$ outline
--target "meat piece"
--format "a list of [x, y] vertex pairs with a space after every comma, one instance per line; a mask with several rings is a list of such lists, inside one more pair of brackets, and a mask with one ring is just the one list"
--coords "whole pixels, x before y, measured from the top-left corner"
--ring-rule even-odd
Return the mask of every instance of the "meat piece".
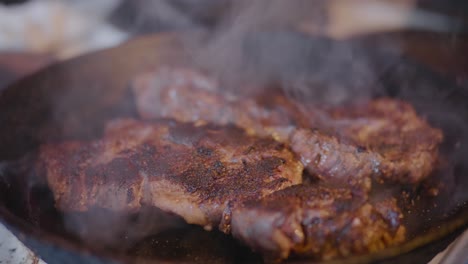
[[[135, 94], [140, 115], [144, 118], [170, 117], [180, 121], [206, 121], [218, 124], [235, 124], [252, 134], [264, 136], [269, 135], [282, 142], [291, 144], [293, 151], [298, 154], [309, 172], [326, 182], [344, 185], [352, 184], [365, 192], [370, 188], [370, 178], [405, 183], [417, 183], [429, 175], [433, 169], [438, 158], [438, 146], [442, 140], [442, 132], [432, 127], [418, 115], [411, 105], [403, 101], [386, 98], [332, 109], [299, 103], [279, 93], [271, 92], [252, 98], [236, 98], [217, 91], [217, 84], [208, 77], [191, 70], [162, 68], [156, 71], [140, 75], [134, 82], [132, 86]], [[319, 131], [308, 131], [315, 128]]]
[[140, 115], [143, 119], [166, 118], [172, 118], [182, 122], [194, 122], [202, 120], [219, 124], [224, 124], [231, 123], [233, 118], [232, 109], [229, 108], [230, 100], [216, 92], [217, 87], [217, 83], [213, 80], [197, 72], [188, 69], [180, 68], [174, 68], [161, 67], [155, 71], [138, 75], [133, 81], [131, 86], [135, 96], [137, 108]]
[[110, 123], [102, 139], [90, 142], [69, 142], [41, 146], [38, 164], [39, 171], [45, 174], [55, 199], [57, 208], [66, 211], [83, 211], [93, 207], [99, 207], [119, 211], [136, 211], [144, 204], [151, 205], [182, 217], [189, 223], [201, 225], [208, 229], [219, 224], [224, 212], [229, 212], [229, 207], [246, 199], [258, 199], [273, 192], [301, 182], [303, 166], [284, 145], [270, 138], [260, 138], [248, 135], [241, 129], [233, 126], [203, 125], [195, 125], [191, 123], [180, 123], [169, 120], [146, 123], [134, 120], [118, 120]]
[[371, 187], [371, 175], [378, 172], [381, 159], [377, 153], [370, 152], [363, 148], [353, 144], [349, 144], [340, 141], [337, 137], [322, 133], [317, 130], [304, 129], [300, 129], [293, 132], [291, 139], [291, 144], [293, 151], [299, 154], [301, 161], [310, 173], [322, 180], [326, 184], [333, 186], [350, 187], [356, 193], [367, 194]]
[[426, 122], [418, 116], [414, 109], [407, 103], [401, 101], [384, 98], [357, 105], [329, 110], [329, 117], [320, 121], [317, 126], [321, 128], [321, 132], [302, 129], [294, 131], [291, 137], [291, 147], [301, 158], [308, 171], [322, 179], [333, 183], [341, 180], [343, 184], [359, 185], [366, 189], [370, 187], [367, 178], [372, 177], [379, 180], [387, 180], [408, 184], [417, 183], [428, 176], [434, 168], [438, 158], [438, 147], [443, 138], [440, 130], [433, 128]]
[[371, 152], [378, 153], [380, 157], [379, 174], [381, 178], [403, 183], [416, 183], [427, 177], [433, 171], [438, 159], [438, 148], [443, 139], [442, 130], [432, 127], [416, 113], [415, 109], [408, 102], [387, 98], [381, 98], [364, 103], [342, 108], [335, 109], [330, 112], [336, 130], [341, 137], [347, 138]]
[[240, 98], [220, 92], [216, 82], [203, 74], [183, 68], [168, 68], [162, 67], [154, 71], [142, 74], [136, 77], [131, 86], [134, 93], [139, 114], [143, 119], [164, 118], [172, 118], [182, 122], [210, 122], [223, 125], [228, 124], [234, 124], [245, 129], [249, 133], [264, 136], [268, 135], [286, 142], [289, 134], [302, 120], [294, 103], [281, 95], [269, 93], [266, 99], [264, 94], [254, 98]]
[[234, 120], [234, 123], [259, 135], [270, 135], [279, 141], [287, 143], [292, 132], [297, 128], [313, 126], [321, 111], [308, 111], [303, 105], [288, 98], [278, 91], [273, 90], [262, 93], [252, 98], [240, 99], [232, 105], [237, 113]]
[[405, 240], [405, 228], [401, 223], [402, 215], [393, 198], [374, 205], [359, 197], [355, 197], [349, 189], [336, 189], [314, 186], [296, 185], [274, 193], [260, 200], [247, 201], [233, 210], [232, 215], [232, 234], [255, 250], [262, 253], [266, 258], [279, 259], [284, 259], [292, 254], [311, 258], [328, 260], [334, 258], [377, 251], [389, 246], [398, 244]]

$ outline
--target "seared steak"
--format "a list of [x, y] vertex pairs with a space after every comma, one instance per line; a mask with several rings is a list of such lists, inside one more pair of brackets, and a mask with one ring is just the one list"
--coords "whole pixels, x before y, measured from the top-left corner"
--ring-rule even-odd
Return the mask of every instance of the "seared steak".
[[380, 162], [378, 176], [385, 179], [403, 183], [417, 183], [429, 175], [436, 165], [438, 158], [438, 148], [443, 139], [442, 131], [432, 127], [416, 113], [414, 109], [409, 103], [399, 100], [384, 98], [341, 108], [333, 109], [330, 113], [334, 129], [338, 133], [339, 137], [348, 139], [357, 145], [379, 155]]
[[378, 169], [380, 160], [378, 154], [367, 150], [357, 145], [341, 142], [337, 137], [322, 133], [317, 130], [303, 129], [298, 129], [293, 132], [291, 139], [291, 146], [294, 152], [298, 153], [302, 162], [309, 172], [323, 181], [327, 185], [352, 188], [355, 193], [367, 194], [371, 187], [371, 177]]
[[328, 259], [377, 251], [389, 246], [403, 242], [405, 238], [405, 229], [401, 224], [402, 215], [393, 198], [374, 205], [359, 197], [355, 197], [349, 189], [336, 189], [314, 186], [296, 185], [274, 193], [262, 199], [248, 201], [235, 208], [232, 213], [232, 232], [234, 236], [243, 241], [256, 251], [260, 252], [267, 258], [278, 260], [287, 258], [291, 254], [319, 259]]
[[433, 169], [438, 157], [438, 146], [442, 139], [441, 131], [433, 128], [417, 114], [411, 105], [402, 101], [386, 98], [338, 108], [329, 108], [313, 106], [298, 102], [278, 93], [263, 94], [255, 98], [236, 98], [217, 91], [217, 84], [208, 77], [190, 70], [162, 68], [155, 71], [138, 76], [132, 85], [140, 115], [144, 118], [170, 117], [180, 121], [198, 121], [202, 120], [219, 124], [234, 124], [245, 129], [251, 134], [272, 136], [279, 141], [291, 144], [293, 151], [297, 153], [309, 172], [327, 183], [356, 186], [363, 191], [370, 189], [370, 178], [406, 183], [416, 183], [428, 176]]
[[233, 117], [232, 109], [229, 108], [229, 99], [216, 92], [217, 84], [211, 79], [201, 74], [188, 69], [178, 68], [174, 69], [162, 67], [156, 71], [138, 75], [133, 81], [131, 86], [135, 95], [136, 103], [140, 115], [143, 119], [164, 118], [172, 118], [182, 122], [195, 122], [201, 120], [218, 124], [223, 124], [232, 123]]
[[438, 147], [442, 140], [441, 130], [433, 128], [416, 114], [415, 110], [407, 103], [398, 100], [386, 99], [377, 99], [370, 102], [352, 106], [328, 110], [329, 116], [319, 122], [320, 132], [307, 129], [298, 129], [293, 132], [290, 141], [293, 151], [299, 154], [304, 165], [313, 174], [326, 181], [335, 183], [340, 181], [344, 184], [358, 185], [366, 189], [370, 187], [367, 177], [372, 177], [378, 180], [387, 180], [403, 183], [416, 183], [427, 177], [434, 168], [438, 158]]
[[144, 123], [136, 120], [118, 120], [110, 123], [102, 139], [90, 142], [71, 142], [43, 145], [40, 150], [38, 165], [39, 171], [45, 174], [53, 192], [57, 208], [66, 211], [83, 211], [93, 207], [99, 207], [119, 211], [134, 211], [139, 209], [142, 204], [152, 205], [166, 211], [174, 213], [182, 217], [189, 223], [201, 225], [208, 229], [219, 224], [224, 212], [229, 212], [229, 207], [246, 199], [258, 199], [273, 192], [301, 182], [303, 166], [284, 145], [270, 138], [260, 138], [248, 135], [241, 129], [233, 126], [201, 125], [165, 120]]
[[171, 69], [162, 67], [155, 71], [142, 74], [136, 77], [131, 86], [135, 96], [138, 113], [143, 119], [164, 118], [172, 118], [184, 122], [197, 122], [201, 121], [224, 125], [229, 124], [235, 124], [244, 129], [250, 134], [263, 135], [270, 135], [277, 139], [287, 140], [292, 129], [297, 126], [301, 117], [295, 104], [283, 96], [269, 94], [266, 99], [259, 95], [259, 100], [247, 98], [240, 98], [219, 92], [217, 83], [208, 77], [192, 70], [180, 68]]

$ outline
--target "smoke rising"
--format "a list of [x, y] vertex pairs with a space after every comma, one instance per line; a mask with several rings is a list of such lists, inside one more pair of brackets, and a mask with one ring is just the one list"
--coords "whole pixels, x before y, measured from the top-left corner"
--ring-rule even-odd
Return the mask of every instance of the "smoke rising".
[[434, 126], [442, 129], [444, 133], [444, 141], [440, 150], [441, 156], [443, 160], [437, 178], [442, 184], [445, 193], [437, 197], [437, 204], [443, 204], [443, 207], [436, 208], [440, 216], [463, 205], [468, 199], [466, 174], [468, 170], [466, 162], [468, 155], [468, 109], [465, 103], [467, 96], [467, 92], [462, 88], [432, 72], [413, 63], [401, 62], [386, 76], [382, 80], [388, 94], [411, 102], [418, 112]]
[[79, 237], [81, 241], [94, 247], [100, 249], [106, 249], [127, 250], [143, 239], [151, 235], [155, 235], [168, 230], [185, 227], [188, 225], [182, 219], [153, 207], [143, 207], [136, 213], [131, 214], [127, 212], [118, 213], [100, 208], [92, 208], [85, 212], [71, 212], [67, 213], [64, 220], [65, 228], [70, 231], [73, 235]]
[[[312, 21], [318, 27], [322, 27], [327, 21], [326, 2], [322, 1], [275, 1], [239, 1], [219, 24], [217, 28], [199, 43], [189, 43], [195, 63], [220, 79], [223, 86], [228, 92], [249, 94], [257, 92], [267, 86], [279, 86], [289, 95], [295, 98], [337, 104], [356, 99], [368, 98], [381, 89], [378, 82], [381, 75], [394, 61], [376, 60], [369, 51], [365, 43], [361, 40], [335, 41], [325, 36], [311, 36], [295, 30], [300, 23], [305, 20]], [[399, 48], [397, 41], [393, 40], [380, 46], [398, 54]]]

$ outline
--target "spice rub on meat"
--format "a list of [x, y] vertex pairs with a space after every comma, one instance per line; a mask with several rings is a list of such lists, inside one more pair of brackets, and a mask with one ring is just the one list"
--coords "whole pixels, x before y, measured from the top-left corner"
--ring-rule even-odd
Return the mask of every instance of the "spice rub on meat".
[[401, 100], [386, 98], [382, 98], [346, 107], [334, 109], [330, 113], [336, 130], [341, 137], [349, 139], [357, 145], [379, 155], [380, 163], [378, 175], [383, 179], [404, 183], [417, 183], [429, 175], [436, 165], [438, 158], [438, 148], [443, 139], [443, 135], [441, 130], [430, 126], [424, 119], [420, 117], [410, 104]]
[[214, 80], [192, 70], [181, 68], [174, 68], [162, 67], [154, 71], [137, 75], [132, 82], [131, 86], [134, 93], [138, 112], [143, 119], [166, 118], [172, 118], [181, 122], [194, 122], [202, 120], [219, 124], [223, 124], [232, 123], [233, 115], [229, 107], [230, 98], [223, 96], [217, 92], [218, 86]]
[[367, 192], [370, 187], [371, 178], [408, 184], [417, 183], [429, 175], [434, 168], [438, 157], [438, 146], [442, 140], [441, 130], [432, 127], [418, 115], [411, 105], [403, 101], [386, 98], [335, 108], [311, 106], [294, 100], [283, 95], [272, 93], [251, 98], [238, 98], [226, 95], [218, 91], [216, 82], [205, 76], [192, 70], [173, 68], [161, 68], [155, 71], [143, 74], [137, 77], [132, 85], [140, 115], [144, 118], [170, 117], [180, 121], [198, 121], [203, 120], [219, 124], [234, 124], [245, 129], [251, 134], [262, 135], [269, 135], [291, 146], [309, 172], [325, 182], [345, 186], [350, 185], [363, 192]]
[[442, 132], [438, 129], [432, 128], [428, 123], [418, 116], [414, 108], [407, 103], [399, 100], [384, 98], [357, 105], [333, 109], [329, 109], [327, 118], [320, 121], [318, 125], [322, 130], [300, 129], [293, 132], [290, 140], [292, 149], [301, 156], [302, 161], [309, 171], [320, 178], [330, 182], [341, 182], [354, 186], [358, 185], [366, 189], [370, 188], [369, 181], [369, 176], [375, 179], [410, 184], [418, 183], [429, 175], [436, 165], [438, 158], [438, 147], [442, 140]]
[[161, 67], [156, 70], [138, 75], [133, 81], [131, 85], [135, 98], [138, 112], [141, 118], [145, 119], [162, 118], [172, 118], [182, 122], [193, 122], [204, 121], [222, 125], [229, 124], [234, 124], [244, 129], [250, 134], [254, 134], [262, 136], [273, 136], [276, 140], [287, 141], [290, 132], [303, 120], [298, 120], [303, 117], [298, 114], [299, 110], [295, 104], [284, 96], [273, 94], [269, 94], [267, 98], [260, 96], [256, 98], [240, 98], [236, 96], [220, 92], [218, 85], [214, 80], [202, 74], [192, 70], [181, 68], [173, 68]]
[[181, 123], [170, 120], [144, 122], [126, 119], [110, 122], [102, 139], [89, 142], [71, 142], [43, 145], [40, 150], [38, 165], [39, 171], [45, 174], [53, 193], [58, 208], [65, 211], [84, 211], [94, 206], [119, 211], [134, 211], [139, 209], [142, 204], [149, 204], [182, 217], [189, 223], [201, 225], [208, 229], [217, 226], [221, 221], [224, 212], [229, 212], [231, 206], [248, 199], [256, 199], [301, 182], [303, 168], [286, 146], [270, 138], [260, 138], [248, 135], [242, 129], [232, 126], [223, 126], [208, 124]]
[[317, 130], [305, 129], [300, 129], [293, 132], [291, 139], [291, 147], [300, 157], [303, 164], [312, 175], [320, 179], [328, 186], [343, 187], [351, 188], [355, 193], [366, 194], [371, 188], [371, 175], [377, 172], [380, 160], [377, 153], [370, 152], [358, 145], [344, 143], [338, 137], [323, 133]]
[[256, 251], [261, 253], [267, 258], [276, 260], [288, 258], [291, 254], [318, 259], [329, 259], [378, 251], [392, 245], [399, 244], [405, 240], [405, 227], [401, 224], [402, 214], [393, 197], [375, 204], [370, 203], [365, 199], [355, 197], [351, 191], [346, 189], [300, 185], [296, 185], [274, 193], [259, 200], [246, 201], [232, 212], [232, 234]]

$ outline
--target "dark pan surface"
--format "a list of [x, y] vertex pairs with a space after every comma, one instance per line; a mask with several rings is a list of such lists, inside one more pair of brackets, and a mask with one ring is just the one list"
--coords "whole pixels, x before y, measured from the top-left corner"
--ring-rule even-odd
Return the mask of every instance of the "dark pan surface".
[[[25, 167], [17, 166], [13, 161], [19, 158], [27, 159], [41, 142], [80, 138], [91, 138], [100, 134], [104, 121], [116, 116], [135, 116], [135, 110], [128, 89], [128, 82], [136, 74], [154, 66], [188, 64], [187, 55], [176, 35], [168, 34], [141, 38], [115, 48], [91, 54], [51, 66], [15, 83], [0, 94], [0, 186], [0, 218], [24, 243], [35, 251], [48, 263], [147, 263], [176, 262], [231, 263], [260, 262], [260, 258], [249, 250], [230, 238], [216, 232], [207, 233], [195, 227], [185, 225], [139, 241], [124, 251], [90, 246], [67, 231], [63, 221], [63, 216], [53, 208], [53, 202], [48, 189], [39, 187], [40, 180], [32, 182]], [[448, 244], [468, 223], [468, 196], [465, 191], [468, 187], [468, 128], [468, 93], [417, 64], [375, 48], [376, 67], [383, 68], [378, 82], [385, 86], [383, 90], [376, 91], [376, 95], [386, 95], [402, 98], [413, 103], [419, 112], [434, 125], [443, 129], [446, 137], [442, 150], [445, 158], [445, 168], [434, 175], [434, 179], [442, 178], [446, 184], [438, 197], [432, 198], [422, 192], [416, 200], [414, 208], [406, 213], [410, 230], [410, 238], [407, 244], [374, 254], [347, 259], [351, 263], [382, 261], [410, 263], [427, 261], [439, 250]], [[382, 60], [393, 63], [381, 67]]]

